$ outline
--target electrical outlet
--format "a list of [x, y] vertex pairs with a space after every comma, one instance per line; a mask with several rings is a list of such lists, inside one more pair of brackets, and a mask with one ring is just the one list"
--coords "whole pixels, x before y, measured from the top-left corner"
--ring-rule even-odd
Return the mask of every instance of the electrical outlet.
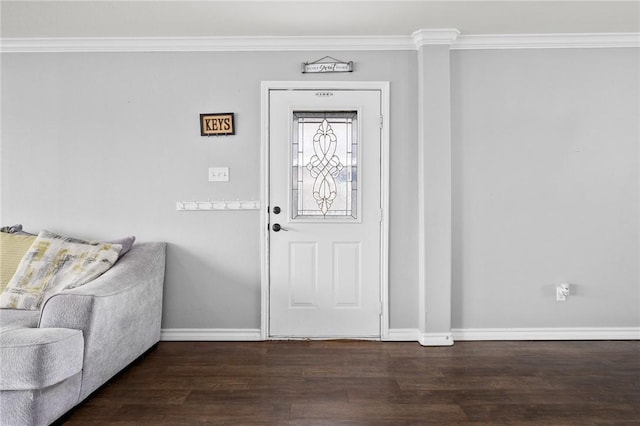
[[569, 284], [567, 283], [560, 283], [556, 288], [556, 301], [559, 302], [566, 302], [569, 294], [570, 293]]
[[229, 182], [229, 167], [211, 167], [208, 169], [209, 173], [209, 182]]

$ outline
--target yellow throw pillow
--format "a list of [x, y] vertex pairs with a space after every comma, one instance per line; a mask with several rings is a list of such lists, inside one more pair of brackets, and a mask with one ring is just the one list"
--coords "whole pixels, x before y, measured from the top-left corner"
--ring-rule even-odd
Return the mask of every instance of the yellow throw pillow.
[[121, 244], [90, 242], [61, 236], [43, 230], [39, 234], [21, 261], [13, 277], [0, 295], [0, 308], [38, 310], [49, 297], [65, 289], [77, 287], [86, 283], [96, 278], [106, 271], [115, 263], [122, 248]]
[[0, 232], [0, 292], [2, 292], [14, 275], [21, 260], [37, 237], [34, 235], [12, 234]]

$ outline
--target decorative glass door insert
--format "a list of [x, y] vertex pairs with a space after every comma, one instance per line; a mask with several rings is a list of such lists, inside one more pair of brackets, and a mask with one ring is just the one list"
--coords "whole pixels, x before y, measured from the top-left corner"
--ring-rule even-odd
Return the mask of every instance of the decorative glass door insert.
[[358, 116], [357, 111], [336, 111], [318, 112], [296, 111], [293, 115], [293, 123], [291, 161], [292, 168], [291, 207], [292, 219], [306, 220], [358, 221]]

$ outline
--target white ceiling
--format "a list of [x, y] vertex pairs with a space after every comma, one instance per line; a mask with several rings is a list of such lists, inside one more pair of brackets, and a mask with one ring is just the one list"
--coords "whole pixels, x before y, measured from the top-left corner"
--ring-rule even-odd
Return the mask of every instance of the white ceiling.
[[64, 1], [0, 0], [1, 34], [3, 38], [24, 37], [181, 37], [252, 36], [364, 36], [409, 35], [420, 29], [456, 28], [464, 35], [483, 34], [605, 33], [640, 33], [640, 0], [626, 1], [399, 1], [338, 1], [322, 0], [274, 1], [219, 1], [215, 0], [201, 1], [178, 0], [172, 1], [90, 1], [86, 0]]

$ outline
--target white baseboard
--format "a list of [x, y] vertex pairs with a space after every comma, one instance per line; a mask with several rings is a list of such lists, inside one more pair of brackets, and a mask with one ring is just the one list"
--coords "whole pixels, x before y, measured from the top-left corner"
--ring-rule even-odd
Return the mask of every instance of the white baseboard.
[[425, 333], [420, 336], [418, 343], [423, 346], [450, 346], [454, 344], [454, 340], [451, 333]]
[[[640, 327], [599, 327], [597, 328], [494, 328], [472, 329], [452, 329], [452, 333], [421, 333], [419, 329], [389, 329], [388, 335], [381, 340], [387, 341], [410, 341], [417, 342], [424, 346], [448, 346], [453, 345], [454, 341], [507, 341], [530, 340], [640, 340]], [[161, 329], [161, 341], [262, 341], [260, 329], [174, 329]]]
[[418, 341], [420, 337], [420, 331], [417, 329], [408, 328], [406, 329], [388, 329], [388, 335], [381, 340], [388, 341]]
[[180, 329], [175, 328], [171, 329], [161, 329], [161, 340], [164, 341], [258, 341], [262, 340], [261, 336], [260, 329]]
[[[260, 329], [182, 329], [172, 328], [172, 329], [161, 329], [161, 341], [262, 341]], [[411, 341], [418, 342], [424, 346], [448, 346], [453, 344], [453, 339], [451, 333], [443, 333], [421, 334], [418, 329], [390, 329], [388, 336], [383, 339], [385, 341]]]
[[454, 341], [451, 333], [421, 333], [419, 329], [389, 329], [388, 336], [382, 339], [386, 341], [417, 341], [423, 346], [448, 346], [453, 345]]
[[610, 328], [606, 327], [588, 328], [577, 327], [575, 328], [497, 328], [475, 329], [453, 329], [452, 333], [455, 341], [487, 341], [492, 340], [496, 341], [519, 340], [640, 340], [640, 327], [626, 327]]

